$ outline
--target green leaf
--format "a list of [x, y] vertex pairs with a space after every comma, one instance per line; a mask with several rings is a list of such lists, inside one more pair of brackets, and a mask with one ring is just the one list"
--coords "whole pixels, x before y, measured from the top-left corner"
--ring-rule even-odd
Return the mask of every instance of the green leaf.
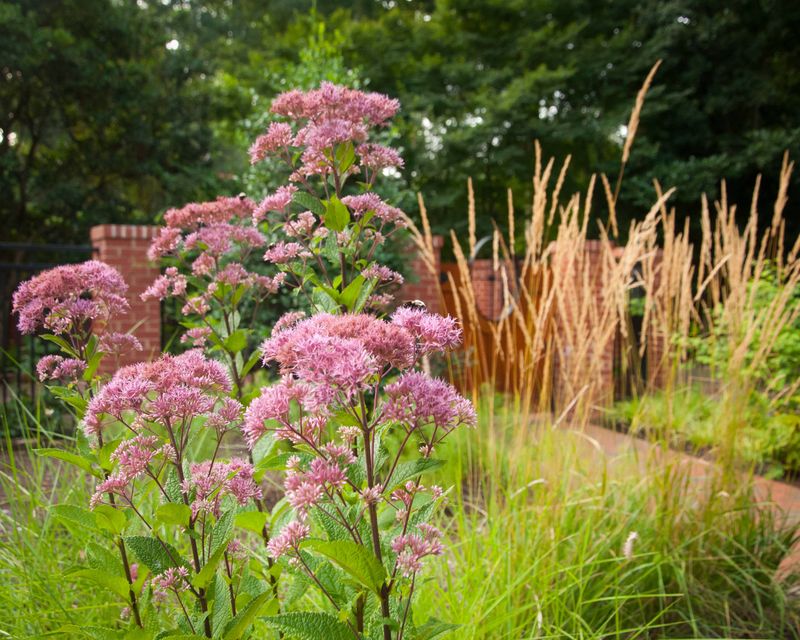
[[330, 313], [336, 313], [339, 309], [339, 305], [336, 299], [332, 298], [327, 292], [320, 288], [315, 288], [312, 293], [312, 300], [315, 306], [324, 311]]
[[355, 149], [352, 142], [348, 141], [347, 143], [338, 145], [336, 149], [335, 156], [337, 171], [340, 176], [344, 176], [348, 169], [351, 167], [355, 160]]
[[244, 365], [239, 376], [243, 379], [260, 360], [261, 356], [260, 350], [256, 349], [250, 356]]
[[116, 576], [99, 569], [78, 569], [73, 571], [65, 572], [65, 576], [74, 576], [87, 579], [100, 586], [110, 590], [126, 600], [129, 596], [129, 585], [126, 579], [120, 576]]
[[221, 576], [217, 576], [210, 590], [213, 594], [212, 623], [212, 636], [219, 637], [222, 631], [232, 618], [232, 611], [228, 583]]
[[254, 511], [246, 511], [237, 514], [235, 520], [235, 526], [254, 532], [261, 535], [269, 514], [264, 512]]
[[336, 196], [332, 196], [326, 203], [326, 209], [324, 219], [325, 226], [330, 230], [337, 232], [343, 231], [350, 221], [350, 213], [347, 207]]
[[94, 511], [97, 523], [99, 527], [115, 534], [119, 534], [123, 532], [127, 524], [127, 519], [123, 511], [110, 505], [102, 504], [95, 507]]
[[[248, 603], [245, 608], [238, 613], [226, 626], [223, 636], [224, 640], [239, 640], [246, 632], [264, 605], [269, 601], [272, 596], [271, 591], [265, 591]], [[324, 635], [317, 638], [328, 638]]]
[[88, 509], [72, 505], [56, 505], [51, 508], [51, 512], [56, 519], [67, 522], [72, 522], [84, 527], [95, 530], [98, 528], [95, 514]]
[[206, 587], [214, 576], [217, 567], [223, 556], [226, 547], [222, 546], [214, 552], [200, 571], [191, 580], [193, 586], [198, 589]]
[[224, 344], [227, 351], [231, 353], [240, 353], [247, 345], [247, 331], [243, 329], [238, 329], [225, 339]]
[[175, 525], [188, 526], [191, 518], [191, 508], [182, 503], [167, 503], [159, 506], [156, 511], [156, 518], [159, 522], [170, 525]]
[[124, 538], [124, 540], [129, 549], [133, 552], [137, 559], [149, 568], [154, 574], [160, 574], [170, 567], [181, 566], [186, 566], [188, 569], [188, 564], [183, 560], [177, 550], [169, 544], [158, 540], [152, 537], [142, 536], [131, 536]]
[[365, 278], [361, 275], [356, 276], [342, 292], [339, 297], [340, 303], [346, 307], [348, 311], [353, 311], [357, 300], [359, 298], [365, 283]]
[[55, 344], [59, 346], [64, 352], [74, 358], [80, 358], [79, 354], [75, 352], [66, 340], [57, 336], [50, 334], [43, 334], [38, 336], [45, 340]]
[[84, 381], [91, 382], [96, 372], [102, 358], [104, 354], [98, 351], [90, 358], [85, 369], [82, 377]]
[[98, 478], [103, 478], [102, 472], [95, 468], [92, 461], [77, 454], [55, 448], [41, 448], [33, 450], [37, 455], [61, 460], [76, 466]]
[[375, 288], [377, 281], [371, 278], [365, 285], [365, 286], [360, 289], [359, 294], [355, 301], [352, 311], [355, 313], [360, 313]]
[[416, 628], [415, 631], [415, 640], [433, 640], [445, 633], [458, 629], [460, 625], [444, 622], [432, 617], [431, 617], [423, 625]]
[[355, 579], [359, 583], [379, 595], [386, 578], [386, 572], [384, 567], [373, 553], [367, 547], [357, 544], [351, 540], [308, 540], [303, 544], [303, 548], [309, 548], [325, 556]]
[[293, 199], [294, 202], [315, 214], [319, 217], [323, 217], [326, 213], [325, 208], [320, 200], [306, 192], [299, 191], [294, 194]]
[[429, 458], [420, 458], [415, 460], [398, 464], [387, 488], [391, 490], [422, 474], [439, 468], [444, 465], [444, 461], [439, 459]]
[[291, 612], [269, 617], [263, 619], [266, 623], [298, 640], [353, 640], [353, 634], [349, 628], [330, 614], [318, 612]]
[[211, 536], [211, 554], [215, 553], [217, 550], [225, 548], [233, 535], [234, 529], [234, 520], [236, 513], [236, 509], [231, 509], [223, 514], [217, 521], [213, 529]]

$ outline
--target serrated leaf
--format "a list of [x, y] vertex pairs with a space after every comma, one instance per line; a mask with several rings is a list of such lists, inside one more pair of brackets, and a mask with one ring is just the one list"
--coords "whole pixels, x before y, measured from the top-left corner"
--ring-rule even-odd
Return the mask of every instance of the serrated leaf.
[[386, 578], [386, 570], [371, 550], [350, 540], [336, 540], [332, 541], [311, 539], [305, 542], [302, 546], [325, 556], [352, 577], [360, 584], [379, 595]]
[[318, 612], [290, 612], [263, 619], [267, 624], [290, 635], [298, 640], [353, 640], [353, 634], [348, 626], [329, 614]]
[[[267, 591], [257, 596], [247, 604], [243, 610], [239, 611], [235, 617], [226, 625], [223, 637], [226, 640], [239, 640], [246, 632], [262, 608], [272, 596], [271, 592]], [[319, 636], [319, 638], [323, 638], [327, 636]]]
[[443, 460], [431, 458], [421, 458], [398, 464], [386, 489], [393, 489], [422, 474], [439, 468], [445, 464]]
[[132, 536], [124, 538], [126, 546], [133, 552], [137, 559], [149, 568], [154, 574], [160, 574], [170, 567], [181, 566], [186, 566], [188, 569], [188, 564], [183, 560], [177, 550], [169, 544], [158, 540], [152, 537], [142, 536]]
[[99, 478], [103, 478], [102, 472], [95, 468], [92, 461], [77, 454], [60, 449], [54, 448], [42, 448], [33, 450], [37, 455], [62, 460], [80, 468], [85, 471]]
[[159, 522], [170, 525], [175, 525], [188, 526], [191, 518], [191, 508], [182, 503], [166, 503], [159, 506], [156, 511], [156, 518]]
[[218, 575], [214, 581], [211, 590], [213, 594], [212, 623], [212, 635], [218, 637], [225, 626], [229, 623], [232, 618], [232, 611], [230, 599], [230, 594], [227, 582]]
[[52, 515], [60, 520], [75, 523], [79, 525], [90, 529], [97, 530], [97, 521], [94, 513], [88, 509], [72, 505], [56, 505], [51, 508]]
[[319, 217], [325, 216], [325, 208], [321, 201], [307, 192], [299, 191], [294, 194], [292, 200], [294, 202], [315, 214]]
[[213, 529], [211, 536], [211, 554], [215, 553], [220, 549], [224, 549], [232, 537], [234, 529], [234, 519], [237, 511], [233, 509], [224, 513], [217, 521]]

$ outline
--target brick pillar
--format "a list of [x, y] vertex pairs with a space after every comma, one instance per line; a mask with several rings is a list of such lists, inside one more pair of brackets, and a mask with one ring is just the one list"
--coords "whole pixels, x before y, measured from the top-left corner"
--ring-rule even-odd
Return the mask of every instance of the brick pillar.
[[[667, 381], [671, 363], [669, 349], [670, 336], [664, 322], [651, 322], [651, 326], [648, 332], [646, 351], [646, 372], [647, 384], [650, 389], [656, 389], [663, 388]], [[653, 258], [654, 278], [654, 293], [660, 290], [662, 265], [664, 249], [657, 248]]]
[[436, 275], [432, 274], [421, 257], [414, 257], [410, 262], [410, 271], [414, 282], [406, 282], [397, 294], [397, 302], [401, 303], [411, 300], [420, 300], [425, 303], [429, 311], [436, 313], [441, 313], [440, 288], [439, 278], [441, 271], [441, 250], [445, 241], [442, 236], [437, 235], [432, 237], [434, 253]]
[[117, 269], [129, 286], [127, 296], [130, 306], [129, 313], [112, 321], [105, 330], [125, 333], [130, 331], [142, 344], [144, 350], [119, 359], [120, 366], [147, 359], [151, 359], [161, 352], [161, 314], [160, 303], [156, 300], [142, 301], [140, 295], [160, 274], [158, 266], [149, 262], [146, 255], [147, 249], [158, 228], [154, 226], [105, 224], [92, 227], [90, 235], [96, 258]]
[[[493, 259], [475, 259], [471, 267], [471, 275], [476, 301], [476, 305], [482, 316], [488, 320], [495, 321], [500, 319], [504, 307], [503, 292], [503, 283], [500, 269], [495, 271]], [[510, 286], [513, 286], [513, 274], [508, 274], [511, 281]]]

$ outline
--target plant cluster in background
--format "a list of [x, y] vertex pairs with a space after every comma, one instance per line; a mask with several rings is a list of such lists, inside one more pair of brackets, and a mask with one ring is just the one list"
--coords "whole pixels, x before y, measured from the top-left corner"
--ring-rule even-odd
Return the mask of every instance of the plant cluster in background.
[[[477, 424], [473, 406], [450, 385], [419, 370], [423, 358], [458, 347], [462, 332], [455, 320], [414, 308], [399, 308], [386, 320], [377, 315], [387, 308], [403, 277], [375, 259], [377, 250], [404, 226], [405, 215], [373, 191], [382, 171], [403, 166], [397, 151], [369, 140], [371, 129], [385, 125], [399, 107], [395, 100], [326, 83], [315, 91], [290, 91], [276, 98], [271, 111], [280, 116], [250, 148], [253, 163], [270, 157], [285, 165], [289, 180], [257, 204], [243, 195], [169, 210], [148, 255], [166, 268], [142, 297], [179, 300], [189, 351], [103, 373], [102, 357], [139, 346], [131, 336], [102, 332], [114, 315], [126, 312], [125, 285], [117, 271], [97, 261], [46, 272], [21, 286], [14, 301], [23, 331], [40, 331], [64, 351], [39, 363], [40, 379], [64, 383], [52, 389], [74, 410], [82, 426], [77, 453], [53, 449], [42, 453], [72, 463], [94, 478], [96, 487], [88, 507], [57, 506], [59, 517], [104, 532], [78, 573], [124, 600], [121, 625], [133, 638], [200, 637], [233, 639], [269, 634], [305, 638], [432, 638], [453, 627], [430, 618], [422, 625], [410, 606], [425, 558], [443, 553], [442, 533], [429, 522], [445, 499], [445, 490], [424, 480], [424, 475], [443, 464], [435, 454], [454, 428]], [[307, 311], [283, 315], [259, 349], [263, 328], [253, 322], [256, 307], [283, 287], [305, 301]], [[248, 376], [259, 360], [275, 369], [278, 379], [258, 391]], [[267, 505], [263, 477], [283, 472], [283, 498]], [[247, 445], [247, 457], [228, 457], [243, 439]], [[270, 233], [284, 239], [269, 243]]]

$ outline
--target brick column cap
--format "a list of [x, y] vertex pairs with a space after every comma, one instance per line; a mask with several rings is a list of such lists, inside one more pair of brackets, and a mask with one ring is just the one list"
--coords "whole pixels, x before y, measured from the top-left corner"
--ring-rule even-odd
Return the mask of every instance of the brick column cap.
[[153, 225], [111, 224], [94, 225], [90, 231], [90, 237], [93, 244], [102, 241], [121, 239], [138, 239], [149, 240], [155, 238], [160, 227]]

